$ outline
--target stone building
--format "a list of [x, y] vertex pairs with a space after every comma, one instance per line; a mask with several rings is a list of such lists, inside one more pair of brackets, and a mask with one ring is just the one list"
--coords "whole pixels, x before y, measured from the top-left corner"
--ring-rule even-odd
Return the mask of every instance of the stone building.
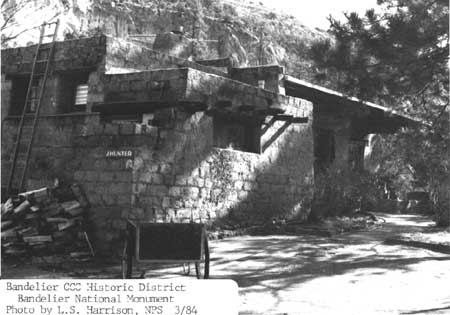
[[[386, 108], [345, 96], [286, 75], [283, 68], [275, 65], [237, 68], [227, 59], [189, 61], [176, 54], [180, 49], [157, 50], [129, 41], [103, 36], [56, 42], [51, 74], [47, 82], [26, 179], [26, 190], [53, 184], [56, 177], [60, 182], [77, 182], [83, 187], [91, 204], [90, 217], [100, 251], [108, 252], [114, 247], [127, 218], [162, 221], [199, 221], [211, 223], [221, 220], [232, 220], [246, 224], [261, 222], [276, 217], [293, 217], [304, 220], [309, 214], [314, 191], [314, 175], [328, 167], [362, 168], [366, 135], [373, 133], [393, 132], [411, 121]], [[2, 86], [1, 103], [2, 125], [2, 188], [7, 183], [15, 141], [36, 47], [30, 46], [2, 50]], [[30, 132], [34, 103], [29, 102], [23, 132]]]

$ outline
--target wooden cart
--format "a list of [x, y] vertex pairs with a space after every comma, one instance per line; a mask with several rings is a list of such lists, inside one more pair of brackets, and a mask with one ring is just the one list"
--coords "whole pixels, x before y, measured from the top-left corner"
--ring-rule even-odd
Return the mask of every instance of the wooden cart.
[[185, 269], [186, 264], [193, 263], [195, 264], [196, 275], [198, 279], [207, 279], [209, 276], [209, 252], [208, 241], [206, 231], [204, 224], [194, 223], [152, 223], [127, 220], [126, 238], [123, 250], [122, 265], [122, 276], [124, 279], [131, 278], [133, 262], [142, 263], [174, 263], [179, 262], [184, 264], [185, 273], [189, 273], [190, 268]]

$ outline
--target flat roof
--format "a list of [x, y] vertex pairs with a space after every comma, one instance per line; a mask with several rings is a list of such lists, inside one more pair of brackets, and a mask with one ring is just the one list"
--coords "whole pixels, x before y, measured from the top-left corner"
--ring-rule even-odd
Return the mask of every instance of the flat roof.
[[359, 107], [364, 106], [377, 111], [381, 111], [388, 116], [393, 116], [401, 120], [406, 124], [413, 123], [423, 123], [423, 122], [406, 114], [400, 113], [390, 108], [386, 107], [370, 102], [346, 95], [337, 91], [333, 90], [304, 81], [288, 75], [284, 75], [285, 89], [291, 89], [295, 91], [295, 95], [293, 96], [302, 98], [312, 102], [333, 102], [337, 104], [351, 105]]

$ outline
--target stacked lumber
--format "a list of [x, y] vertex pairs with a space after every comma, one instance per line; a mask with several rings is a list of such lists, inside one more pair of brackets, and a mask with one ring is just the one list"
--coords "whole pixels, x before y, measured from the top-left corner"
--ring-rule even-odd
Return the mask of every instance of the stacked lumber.
[[65, 187], [45, 188], [29, 191], [12, 196], [1, 206], [1, 239], [2, 255], [16, 257], [37, 257], [63, 255], [79, 260], [87, 260], [94, 255], [93, 249], [86, 232], [85, 218], [88, 202], [80, 186], [75, 184]]

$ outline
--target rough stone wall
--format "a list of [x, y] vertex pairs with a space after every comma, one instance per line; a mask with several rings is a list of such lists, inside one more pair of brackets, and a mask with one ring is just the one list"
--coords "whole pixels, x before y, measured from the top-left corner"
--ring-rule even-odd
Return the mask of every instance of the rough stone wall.
[[[55, 52], [53, 64], [54, 71], [63, 71], [79, 69], [96, 68], [102, 61], [106, 52], [106, 36], [98, 36], [96, 37], [84, 38], [80, 39], [57, 42], [55, 46]], [[36, 53], [37, 44], [31, 46], [7, 49], [1, 50], [1, 55], [2, 73], [9, 74], [30, 73], [34, 57]], [[51, 44], [45, 44], [40, 48], [49, 48]]]
[[[137, 148], [133, 171], [133, 205], [132, 215], [139, 219], [172, 220], [189, 221], [191, 218], [208, 222], [218, 218], [237, 219], [243, 224], [250, 224], [273, 217], [298, 215], [304, 219], [309, 209], [309, 202], [312, 195], [313, 172], [312, 131], [312, 123], [291, 126], [262, 154], [256, 154], [224, 149], [212, 148], [212, 118], [201, 112], [192, 115], [178, 110], [174, 116], [173, 128], [167, 129], [162, 140], [155, 149], [148, 145]], [[301, 108], [291, 108], [291, 113], [299, 115], [304, 114], [311, 118], [311, 103], [304, 102]], [[267, 139], [278, 129], [278, 124], [267, 135]], [[150, 217], [142, 210], [152, 208]]]
[[286, 106], [285, 110], [290, 106], [300, 106], [300, 99], [283, 95], [267, 90], [260, 89], [252, 85], [246, 84], [239, 81], [212, 74], [205, 73], [194, 69], [189, 69], [187, 87], [187, 97], [192, 100], [196, 100], [208, 104], [215, 104], [220, 101], [227, 101], [236, 109], [241, 106], [253, 106], [253, 109], [267, 109], [271, 106]]
[[159, 100], [162, 98], [166, 100], [180, 100], [185, 97], [186, 89], [186, 81], [188, 69], [168, 69], [162, 70], [146, 71], [135, 73], [107, 75], [104, 76], [105, 88], [104, 86], [105, 101]]
[[[43, 117], [36, 140], [28, 184], [30, 189], [52, 184], [55, 177], [68, 182], [74, 181], [80, 183], [85, 190], [91, 203], [90, 220], [95, 243], [100, 253], [108, 254], [115, 251], [122, 234], [126, 218], [144, 220], [167, 221], [188, 221], [192, 219], [209, 223], [226, 220], [243, 224], [252, 224], [276, 217], [306, 217], [312, 195], [313, 174], [312, 137], [312, 123], [291, 126], [262, 155], [231, 150], [212, 148], [212, 118], [201, 112], [191, 114], [179, 109], [164, 109], [153, 114], [165, 118], [166, 124], [158, 127], [127, 124], [102, 123], [98, 115], [64, 115]], [[106, 158], [106, 150], [131, 150], [135, 153], [132, 159]], [[305, 101], [300, 108], [291, 107], [290, 114], [311, 116], [311, 104]], [[17, 119], [9, 119], [4, 122], [4, 134], [13, 134], [16, 129]], [[266, 136], [270, 137], [279, 126], [273, 126]], [[8, 152], [8, 141], [3, 141], [3, 152]]]
[[[1, 106], [2, 120], [6, 117], [11, 114], [11, 106], [14, 106], [18, 108], [16, 115], [21, 115], [24, 104], [25, 99], [25, 95], [27, 91], [27, 86], [22, 86], [19, 93], [23, 93], [23, 101], [18, 102], [14, 102], [12, 98], [14, 93], [13, 89], [17, 88], [17, 84], [15, 78], [7, 77], [2, 74], [2, 93]], [[48, 79], [42, 100], [41, 113], [44, 114], [50, 114], [55, 112], [56, 108], [56, 101], [55, 97], [56, 93], [57, 79], [54, 75]]]
[[11, 92], [12, 82], [11, 80], [7, 80], [5, 75], [2, 72], [1, 79], [1, 117], [3, 118], [7, 116], [9, 111]]
[[320, 111], [316, 108], [314, 111], [314, 129], [323, 128], [333, 131], [334, 135], [335, 147], [335, 157], [333, 162], [330, 166], [330, 168], [335, 169], [347, 169], [349, 162], [349, 154], [351, 131], [351, 117], [347, 116], [344, 112], [326, 112]]
[[276, 93], [284, 94], [284, 88], [282, 85], [282, 79], [284, 75], [284, 71], [283, 67], [276, 65], [271, 65], [267, 66], [263, 66], [242, 68], [231, 68], [229, 74], [230, 78], [256, 86], [258, 86], [258, 82], [262, 80], [264, 81], [264, 89], [269, 90]]
[[[74, 157], [74, 149], [73, 145], [74, 137], [83, 133], [85, 128], [85, 115], [51, 115], [49, 116], [43, 115], [38, 122], [33, 149], [31, 154], [28, 174], [27, 189], [34, 189], [53, 184], [56, 177], [61, 181], [73, 181], [73, 171], [77, 168], [77, 163]], [[10, 117], [2, 120], [2, 186], [6, 186], [7, 180], [11, 166], [11, 162], [19, 121], [19, 117]], [[31, 122], [31, 118], [26, 119]]]

